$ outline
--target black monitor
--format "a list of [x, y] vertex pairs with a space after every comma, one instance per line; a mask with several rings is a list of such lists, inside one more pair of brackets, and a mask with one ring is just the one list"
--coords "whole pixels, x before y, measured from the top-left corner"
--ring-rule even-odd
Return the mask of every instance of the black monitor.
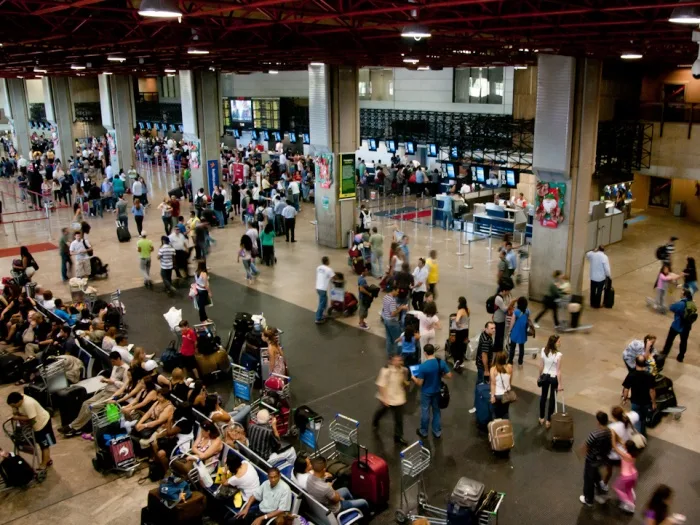
[[430, 157], [437, 157], [438, 155], [438, 145], [435, 143], [428, 143], [427, 148], [428, 149], [427, 156]]
[[479, 183], [483, 184], [487, 181], [486, 180], [487, 171], [484, 166], [477, 165], [476, 168], [476, 181]]
[[261, 137], [263, 141], [269, 141], [270, 139], [269, 131], [267, 130], [262, 130], [261, 133]]
[[303, 136], [303, 144], [309, 145], [310, 143], [310, 134], [308, 133], [304, 133]]
[[281, 135], [279, 131], [273, 131], [272, 134], [273, 140], [276, 142], [280, 142], [281, 140]]
[[368, 150], [371, 151], [377, 151], [377, 143], [376, 139], [372, 138], [371, 138], [367, 140], [368, 146]]
[[459, 153], [459, 149], [457, 145], [451, 145], [450, 148], [450, 155], [449, 155], [451, 160], [459, 160], [460, 156]]
[[297, 134], [294, 132], [288, 132], [289, 139], [290, 143], [294, 144], [295, 143], [297, 142]]
[[456, 165], [453, 163], [447, 163], [446, 166], [447, 176], [450, 178], [456, 178]]
[[239, 139], [241, 135], [240, 134], [240, 130], [236, 128], [235, 127], [232, 131], [233, 135], [234, 138]]
[[412, 141], [406, 141], [405, 144], [405, 150], [407, 155], [415, 155], [415, 143]]
[[395, 153], [397, 148], [396, 147], [396, 141], [391, 139], [385, 141], [387, 151], [391, 153]]
[[258, 140], [259, 138], [259, 133], [257, 130], [253, 129], [251, 132], [251, 136], [252, 140]]

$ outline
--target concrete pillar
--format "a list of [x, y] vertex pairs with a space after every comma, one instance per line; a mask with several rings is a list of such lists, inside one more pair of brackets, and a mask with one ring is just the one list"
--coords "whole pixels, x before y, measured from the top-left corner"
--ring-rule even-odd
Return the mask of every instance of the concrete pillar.
[[31, 147], [29, 137], [29, 115], [26, 88], [25, 83], [23, 79], [6, 79], [6, 83], [8, 99], [9, 104], [6, 112], [8, 116], [12, 130], [14, 145], [17, 151], [17, 155], [23, 155], [26, 159], [30, 159], [31, 153]]
[[[321, 245], [336, 248], [346, 245], [347, 231], [354, 228], [355, 218], [355, 201], [354, 194], [341, 199], [342, 170], [340, 154], [354, 154], [359, 145], [359, 112], [358, 69], [354, 67], [319, 65], [309, 66], [309, 99], [311, 152], [330, 164], [329, 180], [316, 180], [315, 189], [315, 204], [317, 227], [317, 242]], [[352, 165], [352, 175], [354, 181], [354, 159]], [[317, 161], [317, 173], [320, 165]]]
[[44, 77], [42, 80], [47, 120], [56, 128], [51, 132], [54, 140], [54, 150], [56, 158], [61, 159], [64, 165], [74, 153], [73, 122], [73, 106], [70, 93], [69, 79], [65, 77]]
[[216, 162], [217, 173], [220, 173], [219, 159], [220, 155], [220, 140], [222, 132], [221, 101], [219, 90], [219, 76], [216, 72], [183, 70], [179, 72], [181, 102], [184, 134], [183, 139], [190, 144], [190, 161], [193, 193], [197, 192], [199, 188], [204, 188], [205, 193], [210, 193], [212, 189], [208, 178], [207, 163]]
[[562, 192], [564, 204], [558, 211], [562, 218], [555, 227], [542, 226], [536, 215], [533, 227], [529, 288], [529, 296], [539, 300], [546, 294], [554, 271], [559, 270], [568, 275], [574, 292], [580, 292], [582, 287], [582, 272], [588, 227], [588, 208], [592, 176], [595, 169], [595, 160], [602, 64], [595, 60], [540, 54], [538, 58], [538, 84], [533, 161], [533, 170], [537, 177], [538, 191], [545, 191], [545, 183], [552, 190]]
[[110, 163], [117, 174], [120, 169], [126, 171], [135, 165], [134, 140], [134, 103], [131, 77], [122, 75], [108, 75], [100, 74], [98, 78], [102, 122], [107, 132], [110, 151]]

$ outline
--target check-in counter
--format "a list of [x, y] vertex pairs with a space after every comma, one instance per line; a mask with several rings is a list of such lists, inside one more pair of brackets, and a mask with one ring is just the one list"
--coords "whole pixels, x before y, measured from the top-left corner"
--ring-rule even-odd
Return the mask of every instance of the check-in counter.
[[608, 202], [604, 201], [592, 201], [589, 205], [589, 219], [586, 251], [592, 250], [599, 246], [606, 246], [621, 241], [624, 228], [625, 214], [613, 205], [608, 207]]

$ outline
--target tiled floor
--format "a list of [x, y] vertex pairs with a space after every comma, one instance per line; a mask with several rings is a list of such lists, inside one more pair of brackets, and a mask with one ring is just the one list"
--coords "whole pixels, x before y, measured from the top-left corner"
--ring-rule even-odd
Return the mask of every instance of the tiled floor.
[[[645, 296], [650, 294], [659, 263], [654, 258], [654, 249], [672, 234], [677, 236], [677, 265], [685, 255], [700, 257], [700, 227], [676, 218], [650, 216], [647, 220], [636, 222], [624, 231], [624, 241], [608, 248], [617, 296], [613, 310], [585, 310], [585, 322], [593, 324], [592, 332], [563, 335], [565, 393], [568, 406], [588, 414], [617, 405], [625, 370], [620, 354], [629, 340], [651, 332], [659, 336], [662, 344], [672, 318], [651, 312], [645, 305]], [[331, 324], [318, 329], [312, 322], [315, 308], [314, 271], [322, 255], [329, 255], [332, 267], [351, 276], [345, 251], [325, 249], [314, 244], [313, 207], [305, 205], [297, 222], [297, 244], [277, 243], [278, 265], [264, 269], [255, 287], [261, 294], [240, 287], [230, 292], [251, 300], [251, 311], [271, 305], [267, 295], [297, 306], [292, 317], [274, 320], [295, 339], [313, 331], [322, 335], [321, 341], [302, 353], [296, 366], [317, 366], [316, 354], [351, 348], [354, 360], [380, 362], [384, 353], [381, 341]], [[143, 505], [145, 489], [127, 481], [115, 481], [103, 486], [106, 480], [90, 469], [88, 445], [71, 440], [56, 447], [56, 476], [15, 507], [0, 500], [0, 524], [29, 513], [28, 521], [50, 514], [60, 523], [69, 523], [70, 509], [81, 504], [96, 508], [94, 501], [109, 502], [109, 495], [119, 492], [135, 505]], [[442, 320], [455, 309], [457, 296], [467, 296], [472, 311], [471, 334], [475, 338], [488, 317], [483, 305], [495, 286], [495, 249], [490, 264], [485, 240], [471, 245], [471, 270], [463, 269], [467, 256], [457, 256], [458, 246], [453, 234], [407, 222], [400, 226], [411, 238], [411, 262], [432, 248], [438, 250], [441, 269], [438, 304]], [[689, 408], [680, 421], [666, 420], [651, 433], [659, 442], [659, 456], [654, 455], [657, 468], [669, 457], [685, 458], [682, 448], [700, 453], [700, 441], [688, 438], [700, 432], [700, 412], [695, 408], [700, 400], [700, 358], [697, 334], [691, 333], [688, 355], [683, 365], [670, 358], [665, 371], [674, 381], [679, 402]], [[113, 214], [90, 220], [94, 228], [91, 237], [97, 255], [111, 267], [109, 279], [94, 283], [100, 293], [141, 287], [135, 241], [119, 245], [116, 240]], [[238, 223], [212, 233], [219, 243], [207, 261], [216, 275], [245, 285], [243, 268], [235, 262], [235, 251], [244, 228]], [[353, 367], [331, 360], [322, 370], [343, 370], [337, 382], [348, 387], [347, 393], [371, 404], [371, 377], [363, 366], [356, 374]], [[58, 254], [53, 250], [35, 255], [41, 269], [35, 279], [59, 296], [69, 295], [60, 279]], [[154, 320], [142, 334], [132, 330], [132, 341], [161, 350], [157, 345], [167, 344], [167, 326], [159, 315], [147, 317]], [[168, 303], [164, 296], [146, 295], [134, 305], [127, 302], [127, 317], [141, 319], [152, 308], [163, 314]], [[514, 382], [518, 388], [536, 393], [537, 361], [527, 359], [522, 370], [517, 370]], [[215, 286], [213, 316], [225, 332], [235, 313], [225, 307], [230, 298], [219, 297]], [[323, 400], [328, 393], [322, 382], [311, 381], [301, 389], [306, 395], [302, 400]], [[151, 209], [144, 224], [154, 243], [163, 230], [158, 211]], [[158, 203], [160, 188], [172, 187], [169, 177], [159, 174], [151, 177], [149, 187], [157, 189], [150, 201]], [[528, 347], [541, 347], [552, 332], [551, 320], [544, 318], [536, 340], [528, 342]], [[556, 523], [579, 523], [608, 522], [602, 517], [573, 517], [565, 512]], [[384, 337], [378, 317], [379, 301], [374, 303], [370, 315], [371, 333]], [[385, 234], [388, 244], [395, 222], [378, 216], [375, 221]], [[468, 448], [447, 458], [458, 467], [469, 458]], [[516, 485], [511, 491], [512, 516], [517, 516], [516, 503], [521, 504]], [[466, 414], [452, 422], [455, 432], [470, 417]], [[115, 517], [100, 514], [94, 521], [107, 524]], [[682, 447], [668, 453], [663, 441]], [[48, 238], [28, 238], [20, 242], [43, 242]], [[9, 269], [11, 257], [0, 260], [0, 264]], [[184, 314], [194, 318], [194, 313], [186, 304]], [[355, 293], [354, 277], [349, 278], [349, 289]], [[6, 416], [6, 406], [0, 402], [0, 416]], [[123, 523], [135, 523], [133, 511]], [[9, 387], [0, 388], [0, 399], [5, 397]], [[355, 325], [356, 317], [339, 321]], [[447, 333], [443, 328], [437, 339], [443, 341]], [[487, 465], [481, 465], [478, 472], [489, 472]], [[697, 465], [697, 455], [686, 456]], [[472, 386], [465, 386], [467, 400]], [[691, 486], [697, 487], [697, 481], [687, 479]], [[266, 315], [277, 319], [275, 310]], [[540, 523], [523, 519], [519, 523]], [[579, 489], [575, 485], [568, 498]], [[557, 471], [568, 467], [561, 463]], [[469, 407], [465, 400], [459, 406]]]

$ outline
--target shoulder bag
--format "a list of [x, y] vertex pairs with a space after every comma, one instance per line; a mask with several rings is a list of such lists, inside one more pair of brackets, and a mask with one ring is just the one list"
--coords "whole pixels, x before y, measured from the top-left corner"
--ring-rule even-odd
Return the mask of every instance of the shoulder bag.
[[[449, 406], [450, 400], [450, 394], [449, 389], [446, 383], [440, 379], [440, 387], [438, 405], [441, 410], [445, 409]], [[440, 377], [442, 377], [441, 366], [441, 360], [437, 357], [438, 367], [438, 372]]]
[[[509, 387], [504, 393], [501, 398], [501, 403], [506, 404], [513, 403], [517, 401], [517, 396], [516, 392]], [[499, 374], [499, 378], [501, 381], [503, 386], [505, 387], [501, 374]]]
[[542, 373], [539, 377], [537, 381], [537, 385], [538, 387], [542, 387], [548, 379], [549, 375], [549, 372], [551, 372], [552, 365], [557, 363], [556, 362], [556, 358], [554, 362], [554, 363], [549, 366], [547, 371]]
[[94, 253], [92, 247], [88, 246], [85, 240], [83, 238], [82, 243], [87, 251], [88, 252], [86, 252], [89, 257], [92, 257]]

